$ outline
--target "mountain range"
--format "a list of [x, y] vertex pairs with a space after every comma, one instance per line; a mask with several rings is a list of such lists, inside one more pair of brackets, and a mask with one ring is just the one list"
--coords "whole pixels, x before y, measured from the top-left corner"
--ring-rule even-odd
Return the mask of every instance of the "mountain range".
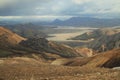
[[84, 17], [72, 17], [72, 18], [65, 20], [61, 20], [57, 19], [50, 23], [50, 25], [63, 26], [71, 26], [84, 27], [107, 27], [120, 26], [120, 19], [102, 19], [98, 18]]
[[11, 21], [13, 20], [8, 21], [10, 20], [3, 21], [5, 20], [2, 21], [1, 19], [0, 24], [1, 26], [12, 25], [21, 24], [30, 23], [35, 24], [39, 26], [55, 27], [58, 26], [67, 26], [82, 27], [107, 27], [120, 26], [120, 19], [118, 18], [113, 19], [115, 18], [100, 18], [86, 17], [71, 17], [71, 18], [64, 20], [56, 19], [52, 21], [37, 21], [39, 20], [36, 21], [32, 20], [29, 22], [24, 20], [24, 18], [22, 21], [16, 20]]

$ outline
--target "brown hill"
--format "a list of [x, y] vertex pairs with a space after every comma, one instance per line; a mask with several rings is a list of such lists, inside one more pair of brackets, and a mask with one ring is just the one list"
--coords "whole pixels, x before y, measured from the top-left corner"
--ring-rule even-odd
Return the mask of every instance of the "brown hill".
[[96, 67], [106, 67], [110, 68], [115, 67], [119, 67], [120, 65], [120, 49], [115, 49], [113, 50], [99, 54], [96, 55], [91, 57], [85, 58], [81, 58], [77, 57], [79, 58], [67, 59], [62, 59], [60, 60], [61, 59], [52, 62], [52, 64], [62, 65], [73, 66], [81, 66]]
[[14, 33], [7, 29], [2, 27], [0, 27], [0, 46], [3, 47], [7, 47], [9, 45], [15, 45], [22, 41], [23, 40], [24, 40], [26, 39], [20, 36], [15, 33]]

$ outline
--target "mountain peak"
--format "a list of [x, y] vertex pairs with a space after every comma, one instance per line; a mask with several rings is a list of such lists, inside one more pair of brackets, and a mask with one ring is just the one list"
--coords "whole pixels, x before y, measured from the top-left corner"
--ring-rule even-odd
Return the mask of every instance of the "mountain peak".
[[56, 23], [63, 22], [59, 19], [56, 19], [52, 22]]

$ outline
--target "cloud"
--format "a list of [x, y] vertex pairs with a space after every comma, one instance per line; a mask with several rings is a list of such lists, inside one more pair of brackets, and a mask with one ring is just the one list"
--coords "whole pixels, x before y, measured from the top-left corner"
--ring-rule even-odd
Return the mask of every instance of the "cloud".
[[111, 17], [116, 18], [120, 16], [120, 0], [0, 0], [0, 16], [30, 16], [28, 17], [33, 16], [46, 16], [47, 14], [47, 18], [49, 16], [57, 16], [55, 17], [62, 16], [82, 16], [93, 17], [97, 16], [102, 17]]
[[16, 1], [17, 0], [0, 0], [0, 8], [4, 7], [8, 5], [14, 4]]
[[92, 0], [71, 0], [76, 4], [82, 4], [90, 1]]

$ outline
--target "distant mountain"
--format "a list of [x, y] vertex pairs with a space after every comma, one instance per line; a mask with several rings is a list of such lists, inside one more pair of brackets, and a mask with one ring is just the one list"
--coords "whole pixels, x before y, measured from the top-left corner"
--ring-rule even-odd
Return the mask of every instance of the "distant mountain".
[[106, 27], [119, 26], [120, 24], [120, 19], [101, 19], [97, 18], [83, 17], [73, 17], [69, 19], [63, 21], [58, 19], [54, 20], [51, 24], [50, 22], [50, 25], [65, 26], [75, 26], [80, 27], [78, 26], [89, 27]]
[[54, 24], [55, 25], [64, 23], [65, 22], [59, 19], [55, 19], [51, 24]]

